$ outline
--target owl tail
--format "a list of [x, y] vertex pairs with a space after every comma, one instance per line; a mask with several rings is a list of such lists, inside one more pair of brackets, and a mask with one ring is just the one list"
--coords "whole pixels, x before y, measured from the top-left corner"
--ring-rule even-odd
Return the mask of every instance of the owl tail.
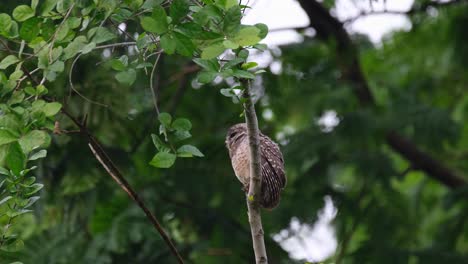
[[261, 192], [261, 196], [262, 198], [260, 202], [260, 204], [263, 208], [268, 209], [272, 209], [276, 207], [279, 203], [280, 199], [280, 195], [281, 189], [279, 188], [275, 188], [276, 186], [270, 182], [269, 182], [267, 177], [267, 180], [262, 182]]

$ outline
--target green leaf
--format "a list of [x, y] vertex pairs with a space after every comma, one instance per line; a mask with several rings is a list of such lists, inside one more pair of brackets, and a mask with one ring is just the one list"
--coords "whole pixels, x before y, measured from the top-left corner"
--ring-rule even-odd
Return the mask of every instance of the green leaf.
[[19, 60], [15, 55], [9, 55], [3, 59], [0, 63], [0, 69], [5, 69], [14, 64], [20, 61]]
[[161, 46], [168, 55], [172, 54], [175, 52], [177, 44], [177, 42], [172, 34], [166, 34], [162, 36], [160, 42]]
[[8, 211], [7, 214], [8, 217], [12, 218], [28, 213], [32, 212], [32, 210], [26, 209], [18, 209], [14, 211]]
[[25, 196], [30, 196], [36, 193], [42, 189], [44, 185], [39, 183], [34, 183], [34, 184], [30, 186], [25, 194]]
[[79, 53], [84, 48], [87, 43], [87, 40], [85, 36], [79, 36], [73, 40], [63, 51], [64, 53], [63, 57], [66, 61], [67, 60], [73, 57]]
[[190, 157], [194, 156], [199, 157], [204, 157], [204, 156], [199, 149], [194, 146], [190, 145], [184, 145], [177, 149], [177, 156], [182, 157]]
[[47, 70], [54, 72], [60, 73], [61, 72], [64, 70], [64, 62], [62, 61], [57, 61], [55, 62], [48, 67], [47, 66]]
[[258, 66], [259, 65], [255, 62], [248, 62], [244, 64], [241, 67], [242, 69], [247, 70]]
[[217, 4], [225, 9], [228, 9], [236, 5], [239, 5], [238, 0], [215, 0], [215, 1]]
[[173, 128], [180, 131], [190, 131], [192, 127], [192, 125], [190, 121], [188, 119], [184, 118], [177, 118], [172, 124], [172, 128]]
[[201, 58], [204, 59], [211, 59], [215, 58], [221, 54], [225, 51], [225, 46], [224, 48], [223, 42], [217, 42], [207, 47], [202, 50]]
[[269, 47], [265, 44], [260, 43], [253, 46], [253, 47], [261, 51], [263, 51], [267, 49]]
[[[90, 30], [89, 29], [88, 35], [88, 39], [91, 39], [91, 42], [93, 42], [96, 44], [106, 42], [115, 38], [117, 36], [108, 29], [104, 27], [98, 27]], [[90, 37], [93, 36], [92, 38]]]
[[263, 39], [267, 36], [268, 32], [268, 30], [269, 30], [267, 25], [262, 23], [257, 23], [259, 24], [255, 24], [254, 26], [259, 29], [258, 37], [262, 39]]
[[188, 131], [184, 131], [178, 130], [176, 132], [175, 130], [174, 136], [174, 140], [177, 142], [190, 138], [192, 136]]
[[[70, 29], [67, 23], [63, 23], [61, 27], [57, 29], [57, 33], [55, 34], [55, 38], [57, 41], [61, 41], [65, 39], [69, 34]], [[81, 37], [85, 38], [85, 36], [78, 36]]]
[[31, 3], [31, 8], [34, 10], [36, 10], [37, 6], [39, 2], [39, 0], [32, 0]]
[[37, 152], [30, 156], [29, 160], [31, 160], [29, 161], [35, 160], [46, 157], [47, 155], [47, 151], [45, 150], [41, 150]]
[[218, 60], [214, 59], [209, 60], [205, 60], [198, 58], [196, 58], [192, 60], [198, 65], [207, 70], [212, 71], [219, 71], [219, 65]]
[[56, 5], [58, 1], [59, 0], [45, 0], [44, 3], [41, 4], [41, 15], [44, 16], [49, 14], [49, 12], [53, 10]]
[[155, 134], [151, 134], [152, 141], [158, 151], [163, 152], [169, 151], [170, 150], [168, 146], [156, 135]]
[[14, 91], [13, 94], [10, 99], [7, 103], [7, 104], [11, 106], [17, 104], [21, 103], [24, 99], [25, 95], [23, 91], [19, 90], [21, 91]]
[[[10, 175], [8, 170], [2, 167], [0, 167], [0, 174], [8, 176]], [[4, 180], [0, 182], [0, 189], [3, 185], [5, 180]]]
[[113, 59], [111, 62], [111, 66], [114, 70], [121, 71], [125, 70], [128, 65], [128, 57], [127, 55], [123, 55], [118, 59]]
[[24, 168], [26, 160], [25, 154], [23, 152], [19, 143], [17, 142], [13, 142], [8, 145], [8, 147], [5, 161], [7, 166], [10, 170], [12, 170], [15, 175], [19, 175], [20, 173]]
[[150, 16], [144, 16], [140, 19], [140, 23], [143, 29], [146, 31], [153, 33], [161, 32], [162, 31], [161, 27], [158, 24], [155, 19], [154, 19]]
[[170, 127], [172, 120], [172, 116], [168, 113], [167, 113], [164, 112], [159, 114], [158, 119], [161, 123], [162, 124], [166, 127]]
[[11, 74], [9, 78], [11, 82], [12, 81], [16, 81], [20, 79], [24, 74], [25, 73], [21, 70], [17, 70], [15, 71]]
[[164, 2], [164, 0], [146, 0], [141, 7], [143, 9], [151, 9], [157, 6], [158, 6]]
[[228, 49], [236, 49], [240, 46], [238, 44], [230, 40], [224, 40], [223, 43], [224, 47]]
[[225, 34], [229, 36], [234, 34], [239, 30], [241, 22], [242, 15], [240, 7], [237, 5], [232, 7], [228, 10], [224, 19], [223, 30]]
[[0, 32], [5, 32], [5, 33], [9, 31], [12, 25], [12, 20], [10, 16], [7, 14], [4, 13], [0, 14]]
[[28, 208], [30, 207], [36, 202], [40, 199], [40, 196], [35, 196], [28, 198], [27, 203], [22, 207], [24, 208]]
[[220, 90], [220, 93], [224, 96], [228, 97], [232, 97], [236, 95], [235, 94], [232, 88], [224, 88]]
[[255, 75], [247, 71], [242, 70], [234, 69], [233, 75], [238, 78], [247, 79], [254, 79], [255, 77]]
[[23, 136], [19, 139], [19, 143], [24, 153], [28, 154], [33, 150], [42, 147], [44, 148], [49, 146], [50, 142], [50, 137], [45, 131], [37, 130], [33, 130]]
[[240, 52], [239, 50], [238, 57], [244, 59], [244, 61], [248, 58], [249, 54], [249, 51], [246, 49], [242, 49]]
[[1, 200], [0, 201], [0, 206], [8, 201], [14, 197], [11, 196], [7, 196]]
[[[20, 251], [24, 248], [24, 244], [23, 240], [14, 238], [10, 238], [10, 239], [7, 239], [5, 243], [4, 242], [2, 246], [0, 249], [7, 252], [16, 252]], [[9, 240], [11, 239], [11, 241]]]
[[198, 75], [198, 82], [203, 83], [201, 84], [206, 84], [211, 82], [218, 76], [218, 72], [208, 71], [200, 71]]
[[177, 156], [171, 153], [164, 152], [160, 152], [156, 154], [150, 162], [149, 164], [155, 167], [160, 168], [169, 168], [174, 164]]
[[18, 138], [17, 136], [16, 136], [10, 131], [4, 128], [0, 128], [0, 146], [6, 144], [13, 142], [19, 139]]
[[67, 19], [67, 23], [70, 29], [74, 29], [79, 27], [81, 23], [81, 21], [82, 19], [78, 17], [70, 17]]
[[143, 4], [143, 0], [125, 0], [124, 2], [131, 8], [134, 10], [136, 10]]
[[191, 39], [178, 32], [174, 32], [174, 37], [176, 41], [176, 51], [183, 56], [192, 57], [192, 55], [195, 50], [195, 46]]
[[57, 8], [56, 8], [58, 12], [63, 14], [63, 13], [67, 12], [69, 8], [70, 8], [73, 3], [72, 4], [72, 0], [59, 0], [57, 4]]
[[245, 62], [245, 59], [241, 58], [236, 58], [234, 59], [233, 59], [229, 61], [223, 65], [223, 70], [232, 68], [233, 67], [241, 63]]
[[34, 16], [34, 11], [30, 6], [24, 5], [18, 5], [13, 11], [13, 18], [18, 21], [21, 22], [26, 20]]
[[258, 35], [259, 35], [260, 31], [261, 30], [254, 26], [246, 26], [238, 31], [234, 37], [231, 40], [241, 46], [249, 46], [257, 44], [261, 39]]
[[170, 8], [170, 16], [172, 19], [173, 23], [177, 23], [188, 14], [189, 10], [189, 4], [187, 0], [174, 0], [171, 5]]
[[224, 11], [217, 6], [211, 4], [207, 4], [209, 5], [204, 6], [200, 11], [194, 14], [193, 19], [194, 17], [194, 22], [202, 26], [204, 26], [210, 21], [212, 21], [217, 24], [221, 23], [224, 17], [223, 12]]
[[141, 18], [140, 22], [143, 29], [147, 31], [152, 33], [161, 34], [167, 31], [168, 29], [167, 16], [165, 10], [160, 6], [156, 6], [153, 10], [151, 17], [147, 16]]
[[82, 54], [86, 54], [94, 50], [96, 46], [96, 43], [94, 42], [92, 42], [87, 44], [82, 48], [81, 52]]
[[175, 29], [175, 31], [182, 33], [192, 39], [203, 40], [208, 40], [219, 39], [224, 38], [224, 35], [217, 32], [209, 31], [205, 29], [200, 25], [193, 22], [185, 22], [187, 23], [179, 24]]
[[121, 83], [124, 84], [131, 85], [135, 82], [136, 78], [136, 71], [133, 69], [129, 69], [126, 71], [120, 72], [115, 75], [116, 80]]
[[62, 106], [60, 103], [56, 102], [52, 102], [50, 103], [46, 103], [42, 110], [47, 117], [50, 117], [56, 115], [60, 110]]

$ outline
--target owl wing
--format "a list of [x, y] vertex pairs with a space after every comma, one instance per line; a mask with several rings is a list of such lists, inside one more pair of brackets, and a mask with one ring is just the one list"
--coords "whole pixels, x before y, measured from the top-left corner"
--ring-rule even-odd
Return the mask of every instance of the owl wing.
[[281, 190], [285, 187], [286, 183], [286, 179], [284, 169], [284, 163], [283, 158], [278, 146], [268, 138], [262, 135], [261, 138], [260, 150], [261, 152], [261, 162], [262, 184], [261, 190], [262, 196], [261, 205], [265, 208], [272, 208], [276, 207], [279, 202]]
[[263, 178], [267, 177], [275, 181], [275, 185], [278, 185], [281, 189], [285, 187], [287, 181], [286, 178], [284, 168], [284, 162], [282, 154], [277, 144], [267, 137], [262, 134], [261, 143], [261, 156], [262, 174]]

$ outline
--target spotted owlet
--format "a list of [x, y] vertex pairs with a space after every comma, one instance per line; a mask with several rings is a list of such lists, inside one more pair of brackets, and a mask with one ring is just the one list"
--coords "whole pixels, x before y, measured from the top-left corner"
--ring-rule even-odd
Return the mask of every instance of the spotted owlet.
[[[261, 189], [261, 196], [260, 205], [264, 208], [271, 209], [277, 206], [280, 200], [280, 194], [286, 183], [286, 179], [284, 169], [284, 162], [282, 154], [277, 144], [268, 137], [259, 132], [260, 139], [261, 165], [262, 180]], [[247, 131], [247, 127], [245, 123], [233, 125], [229, 130], [226, 137], [226, 145], [228, 149], [234, 171], [237, 177], [242, 184], [246, 193], [248, 193], [250, 180], [250, 153], [248, 136]]]

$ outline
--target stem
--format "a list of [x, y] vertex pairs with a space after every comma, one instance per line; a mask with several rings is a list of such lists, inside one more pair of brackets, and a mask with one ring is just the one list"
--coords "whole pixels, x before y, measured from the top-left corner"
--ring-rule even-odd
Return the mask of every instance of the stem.
[[158, 53], [151, 72], [150, 79], [150, 88], [152, 96], [154, 106], [155, 108], [157, 118], [158, 117], [160, 113], [158, 105], [158, 101], [157, 97], [159, 82], [159, 80], [156, 86], [154, 84], [154, 76], [157, 65], [161, 56], [161, 53]]
[[251, 228], [251, 232], [256, 263], [268, 263], [264, 239], [264, 233], [261, 220], [261, 211], [260, 201], [262, 177], [261, 172], [260, 144], [258, 122], [250, 88], [250, 83], [246, 80], [240, 80], [245, 88], [244, 95], [246, 102], [244, 103], [245, 117], [249, 142], [251, 159], [250, 162], [250, 183], [247, 198], [247, 202], [249, 222]]

